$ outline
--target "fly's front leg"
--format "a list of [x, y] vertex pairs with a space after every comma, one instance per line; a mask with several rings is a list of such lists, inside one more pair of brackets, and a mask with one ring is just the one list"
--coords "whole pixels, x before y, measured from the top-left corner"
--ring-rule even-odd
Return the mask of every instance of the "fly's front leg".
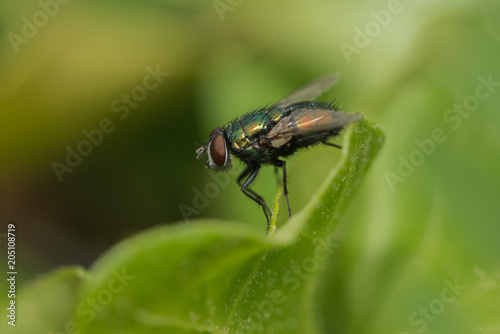
[[[257, 176], [260, 166], [258, 167], [247, 166], [245, 170], [241, 173], [237, 180], [238, 185], [243, 188], [244, 183], [248, 182], [248, 180], [251, 176], [249, 178], [248, 175], [251, 174], [254, 170], [256, 167], [257, 169], [256, 175], [253, 178], [247, 185], [245, 189], [245, 191], [241, 189], [245, 194], [245, 195], [249, 197], [253, 200], [255, 201], [256, 200], [247, 194], [248, 193], [249, 193], [256, 198], [263, 202], [266, 210], [270, 214], [269, 210], [265, 204], [265, 202], [262, 197], [249, 188], [247, 189], [248, 186], [254, 181]], [[248, 179], [243, 182], [243, 179], [247, 178], [248, 177]]]
[[247, 166], [243, 172], [238, 176], [237, 181], [238, 185], [241, 187], [243, 184], [242, 180], [248, 176], [252, 170], [253, 168], [249, 166]]
[[[268, 232], [270, 225], [270, 219], [269, 221], [270, 212], [263, 198], [252, 190], [248, 188], [257, 176], [260, 168], [260, 166], [248, 166], [238, 178], [237, 182], [241, 186], [241, 190], [244, 194], [255, 202], [260, 206], [261, 206], [264, 212], [267, 222], [267, 226], [266, 233]], [[241, 182], [248, 174], [248, 178], [242, 183]]]

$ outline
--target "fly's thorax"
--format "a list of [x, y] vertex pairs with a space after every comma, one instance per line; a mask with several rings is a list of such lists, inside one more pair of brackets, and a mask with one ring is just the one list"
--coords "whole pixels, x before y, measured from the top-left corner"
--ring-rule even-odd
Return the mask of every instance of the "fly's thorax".
[[260, 136], [268, 132], [276, 123], [274, 119], [278, 116], [273, 113], [268, 117], [268, 111], [263, 109], [244, 115], [228, 125], [227, 128], [228, 139], [230, 142], [233, 149], [237, 150], [256, 149], [253, 146]]
[[259, 139], [267, 133], [275, 125], [274, 121], [270, 122], [268, 117], [263, 113], [251, 113], [253, 114], [248, 114], [238, 119], [227, 127], [227, 136], [232, 154], [239, 158], [239, 159], [248, 163], [267, 163], [271, 157], [272, 153], [268, 149], [259, 144]]

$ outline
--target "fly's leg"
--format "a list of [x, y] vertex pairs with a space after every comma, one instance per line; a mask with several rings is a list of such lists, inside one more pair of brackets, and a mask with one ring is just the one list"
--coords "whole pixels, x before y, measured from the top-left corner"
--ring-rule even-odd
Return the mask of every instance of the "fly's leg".
[[337, 148], [341, 149], [343, 148], [339, 145], [331, 143], [325, 141], [325, 142], [322, 143], [328, 146], [336, 147]]
[[277, 183], [277, 184], [279, 188], [279, 184], [280, 180], [278, 174], [278, 168], [276, 165], [274, 168], [275, 176]]
[[286, 166], [286, 162], [284, 161], [278, 160], [275, 162], [276, 166], [281, 167], [283, 171], [283, 187], [284, 193], [286, 200], [288, 209], [289, 217], [290, 219], [291, 215], [291, 208], [289, 203], [287, 185]]
[[[248, 197], [261, 206], [264, 212], [267, 221], [267, 225], [266, 234], [269, 230], [270, 224], [269, 215], [270, 217], [270, 212], [263, 198], [252, 190], [248, 188], [257, 176], [260, 168], [260, 166], [248, 166], [238, 178], [237, 181], [241, 187], [241, 191]], [[247, 178], [243, 183], [241, 182], [246, 176]]]
[[[256, 167], [247, 166], [245, 170], [241, 173], [237, 180], [238, 185], [241, 187], [244, 185], [243, 179], [247, 178], [250, 173], [256, 168], [257, 168], [258, 171], [260, 167]], [[261, 200], [265, 205], [265, 202], [261, 196], [256, 193], [251, 189], [246, 189], [246, 191], [241, 190], [246, 194], [249, 198], [252, 198], [245, 193], [247, 192], [251, 193], [253, 196]], [[270, 212], [266, 205], [265, 207], [269, 214]], [[253, 180], [247, 184], [247, 188], [248, 187]], [[255, 175], [254, 178], [255, 179], [257, 175]], [[244, 181], [247, 182], [248, 180]]]
[[252, 167], [248, 166], [247, 166], [243, 172], [241, 173], [237, 179], [237, 182], [240, 187], [241, 187], [243, 183], [242, 180], [248, 176], [252, 170]]

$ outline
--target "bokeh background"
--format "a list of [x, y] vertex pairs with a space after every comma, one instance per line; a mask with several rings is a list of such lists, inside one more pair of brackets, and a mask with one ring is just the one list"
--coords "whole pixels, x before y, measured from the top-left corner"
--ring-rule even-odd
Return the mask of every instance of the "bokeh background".
[[[347, 112], [361, 112], [381, 126], [387, 137], [386, 144], [352, 206], [338, 261], [353, 288], [343, 292], [353, 300], [378, 297], [377, 311], [386, 315], [379, 319], [404, 318], [438, 296], [446, 279], [468, 285], [468, 298], [476, 298], [482, 309], [464, 311], [477, 333], [500, 333], [498, 306], [480, 298], [498, 298], [500, 242], [500, 86], [492, 86], [490, 93], [467, 115], [446, 123], [447, 110], [475, 95], [482, 77], [500, 83], [500, 2], [494, 1], [439, 0], [403, 1], [194, 1], [186, 0], [108, 1], [2, 1], [0, 7], [0, 213], [2, 250], [8, 222], [16, 224], [19, 284], [61, 265], [88, 265], [117, 241], [157, 224], [189, 224], [181, 208], [190, 207], [189, 221], [209, 217], [242, 221], [266, 228], [261, 210], [241, 193], [234, 180], [243, 167], [238, 162], [205, 204], [195, 195], [214, 182], [213, 176], [195, 156], [195, 150], [205, 142], [211, 130], [248, 111], [276, 101], [316, 76], [339, 71], [343, 80], [321, 100], [337, 100]], [[330, 147], [320, 147], [297, 154], [288, 164], [292, 209], [300, 211], [341, 155]], [[69, 147], [74, 150], [86, 138], [82, 131], [96, 129], [108, 118], [113, 130], [103, 134], [101, 142], [59, 179], [54, 169], [54, 161], [65, 165]], [[264, 169], [254, 187], [270, 203], [277, 189], [273, 168]], [[435, 128], [443, 129], [446, 139], [429, 154], [421, 155], [415, 140], [430, 139]], [[422, 156], [420, 164], [392, 185], [388, 180], [412, 154]], [[153, 90], [140, 90], [149, 68], [167, 72]], [[354, 310], [353, 320], [374, 315], [373, 303]], [[124, 96], [133, 94], [141, 99], [127, 107]], [[373, 277], [372, 284], [356, 285], [356, 279]], [[408, 333], [422, 327], [408, 323]], [[128, 114], [113, 111], [117, 107], [128, 108]], [[388, 305], [408, 305], [402, 310]], [[377, 289], [382, 280], [388, 289]]]

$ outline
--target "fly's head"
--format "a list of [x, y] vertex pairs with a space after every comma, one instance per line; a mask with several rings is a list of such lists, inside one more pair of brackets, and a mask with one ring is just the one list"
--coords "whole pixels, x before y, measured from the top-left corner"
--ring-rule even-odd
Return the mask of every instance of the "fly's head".
[[228, 144], [226, 140], [224, 128], [215, 128], [211, 133], [208, 140], [206, 145], [203, 146], [196, 150], [197, 155], [197, 159], [201, 159], [205, 152], [207, 152], [207, 161], [206, 165], [208, 169], [215, 170], [225, 170], [231, 167], [231, 159]]

